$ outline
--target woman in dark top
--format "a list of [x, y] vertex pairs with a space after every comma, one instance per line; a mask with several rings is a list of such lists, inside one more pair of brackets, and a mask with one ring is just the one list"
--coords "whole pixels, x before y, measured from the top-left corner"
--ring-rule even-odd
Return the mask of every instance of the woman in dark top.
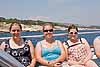
[[26, 67], [35, 67], [35, 64], [36, 60], [35, 62], [34, 52], [34, 48], [32, 42], [30, 40], [26, 40], [20, 37], [22, 36], [20, 35], [22, 30], [22, 26], [17, 22], [13, 22], [10, 27], [9, 30], [12, 36], [10, 39], [6, 40], [3, 42], [2, 43], [0, 47], [2, 47], [0, 48], [4, 50], [16, 59], [22, 64]]

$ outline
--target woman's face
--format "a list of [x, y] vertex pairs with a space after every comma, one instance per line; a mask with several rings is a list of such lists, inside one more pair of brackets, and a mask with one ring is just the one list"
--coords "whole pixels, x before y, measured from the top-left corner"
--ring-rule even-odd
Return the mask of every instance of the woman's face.
[[17, 24], [13, 24], [13, 26], [11, 28], [10, 32], [13, 38], [20, 38], [20, 36], [21, 30], [19, 25]]
[[44, 37], [47, 39], [51, 39], [53, 35], [53, 27], [49, 25], [45, 26], [44, 27], [44, 31], [43, 29]]
[[70, 39], [75, 40], [77, 39], [78, 35], [78, 33], [76, 29], [70, 29], [69, 33], [68, 34]]

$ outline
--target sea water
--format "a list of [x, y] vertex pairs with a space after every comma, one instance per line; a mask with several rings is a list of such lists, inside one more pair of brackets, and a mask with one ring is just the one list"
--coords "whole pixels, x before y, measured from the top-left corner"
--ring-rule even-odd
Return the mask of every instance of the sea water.
[[[93, 45], [93, 42], [95, 38], [98, 36], [100, 36], [100, 33], [98, 33], [97, 31], [100, 31], [100, 30], [81, 30], [79, 32], [85, 32], [86, 33], [86, 32], [90, 32], [89, 34], [79, 34], [79, 36], [77, 37], [82, 38], [82, 37], [86, 39], [90, 45]], [[35, 35], [43, 35], [43, 33], [42, 32], [39, 32], [37, 31], [37, 32], [22, 32], [21, 36], [35, 36]], [[68, 38], [67, 35], [63, 35], [63, 36], [55, 36], [53, 38], [62, 41], [63, 42], [69, 39]], [[43, 37], [26, 38], [32, 40], [33, 45], [36, 45], [37, 42], [43, 39]], [[0, 38], [2, 38], [2, 37], [10, 37], [11, 36], [9, 32], [8, 33], [0, 32]], [[66, 31], [63, 31], [63, 30], [57, 30], [57, 31], [54, 31], [54, 34], [63, 34], [63, 33], [67, 33]], [[95, 32], [95, 33], [91, 33], [91, 32]], [[96, 32], [97, 32], [97, 33]]]

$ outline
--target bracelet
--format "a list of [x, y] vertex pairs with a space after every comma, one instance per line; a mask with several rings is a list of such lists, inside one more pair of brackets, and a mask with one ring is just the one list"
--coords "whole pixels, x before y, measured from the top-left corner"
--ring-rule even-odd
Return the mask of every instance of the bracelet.
[[50, 61], [48, 61], [48, 64], [50, 64], [50, 66], [50, 67], [54, 67], [54, 64], [51, 64], [50, 63]]
[[50, 64], [49, 60], [48, 63], [49, 64]]

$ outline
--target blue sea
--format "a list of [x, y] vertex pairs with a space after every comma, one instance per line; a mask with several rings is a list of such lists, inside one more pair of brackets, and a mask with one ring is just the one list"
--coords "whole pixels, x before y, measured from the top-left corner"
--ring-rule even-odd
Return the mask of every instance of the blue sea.
[[[89, 43], [91, 46], [93, 44], [93, 40], [98, 36], [100, 36], [100, 32], [99, 34], [97, 31], [100, 31], [100, 30], [81, 30], [78, 32], [96, 32], [98, 33], [94, 33], [84, 34], [79, 34], [79, 39], [81, 37], [86, 38], [86, 39]], [[25, 36], [29, 36], [42, 35], [44, 33], [40, 32], [22, 32], [22, 34], [20, 35]], [[63, 42], [67, 40], [68, 39], [66, 35], [64, 36], [55, 36], [52, 38], [59, 40]], [[37, 42], [43, 39], [42, 37], [36, 37], [32, 38], [26, 38], [32, 40], [32, 42], [35, 46]], [[9, 37], [12, 36], [8, 33], [0, 32], [0, 38], [3, 37]], [[58, 30], [53, 32], [55, 33], [53, 34], [59, 34], [68, 33], [66, 31]]]

